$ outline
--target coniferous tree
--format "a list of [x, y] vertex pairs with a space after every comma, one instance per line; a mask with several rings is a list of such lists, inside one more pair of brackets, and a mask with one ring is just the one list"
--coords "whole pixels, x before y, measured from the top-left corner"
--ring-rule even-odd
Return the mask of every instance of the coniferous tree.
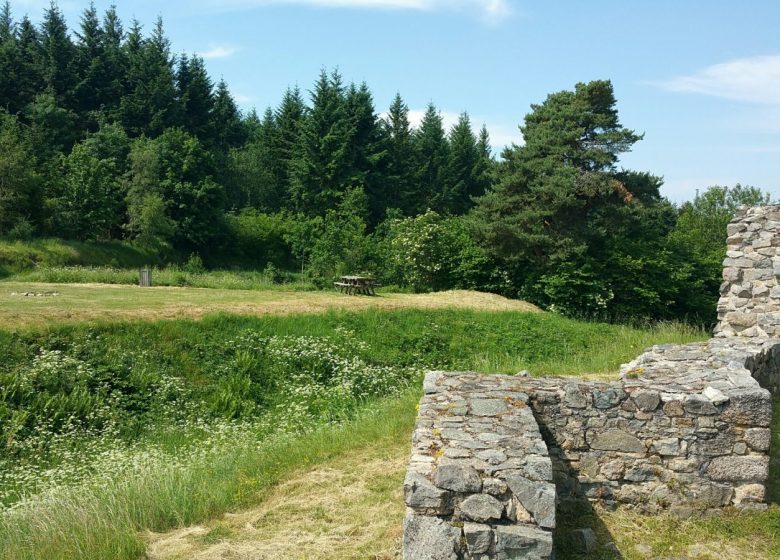
[[419, 188], [413, 206], [415, 215], [431, 208], [439, 213], [445, 211], [447, 205], [445, 188], [446, 174], [446, 169], [449, 147], [443, 127], [442, 119], [436, 107], [430, 102], [422, 119], [421, 125], [414, 135], [417, 158], [417, 168], [416, 177]]
[[43, 79], [48, 92], [53, 95], [58, 105], [68, 109], [75, 108], [74, 97], [77, 79], [75, 64], [75, 48], [68, 34], [67, 26], [63, 14], [53, 1], [44, 13], [44, 18], [41, 24], [41, 44]]
[[287, 89], [278, 108], [273, 115], [273, 134], [269, 137], [270, 145], [272, 172], [276, 187], [280, 193], [291, 193], [290, 183], [291, 163], [294, 157], [302, 126], [307, 113], [307, 109], [298, 87], [291, 89]]
[[302, 127], [291, 167], [291, 195], [296, 209], [308, 215], [317, 215], [335, 207], [349, 184], [352, 171], [350, 156], [350, 143], [353, 135], [354, 125], [347, 113], [341, 76], [336, 71], [329, 75], [323, 70], [312, 94], [312, 107]]
[[176, 78], [177, 80], [178, 96], [182, 112], [182, 125], [185, 130], [196, 137], [203, 143], [210, 146], [214, 141], [216, 132], [212, 118], [215, 102], [212, 82], [208, 75], [203, 61], [200, 57], [194, 56], [190, 59], [185, 54], [180, 57]]
[[213, 146], [218, 150], [225, 153], [230, 149], [239, 147], [247, 141], [247, 131], [239, 111], [225, 81], [222, 79], [218, 82], [213, 108], [211, 112], [211, 126], [214, 131]]
[[32, 147], [25, 137], [17, 118], [0, 110], [0, 235], [9, 235], [23, 223], [33, 226], [38, 222], [40, 206], [40, 177], [32, 163], [35, 159]]
[[16, 70], [18, 54], [17, 49], [16, 27], [12, 18], [9, 0], [6, 0], [0, 9], [0, 77], [0, 108], [15, 113], [18, 93]]
[[120, 113], [122, 121], [127, 131], [134, 136], [144, 134], [154, 137], [160, 134], [168, 127], [174, 126], [180, 123], [180, 107], [177, 100], [173, 62], [170, 53], [170, 44], [164, 33], [162, 20], [158, 18], [152, 35], [146, 40], [142, 38], [140, 25], [137, 21], [133, 23], [125, 45], [129, 64], [128, 79], [128, 92], [121, 102]]
[[456, 215], [465, 213], [472, 206], [471, 197], [477, 195], [479, 187], [475, 183], [474, 171], [479, 161], [477, 140], [473, 133], [469, 117], [466, 113], [462, 113], [449, 135], [449, 149], [447, 165], [445, 176], [444, 210]]
[[31, 21], [25, 15], [18, 26], [18, 38], [16, 46], [16, 53], [14, 79], [12, 86], [16, 90], [16, 95], [9, 105], [9, 110], [13, 113], [19, 113], [27, 107], [44, 88], [43, 63], [43, 54], [38, 33]]
[[366, 84], [362, 83], [359, 88], [351, 84], [345, 95], [346, 110], [351, 124], [351, 135], [348, 156], [351, 169], [346, 188], [362, 188], [367, 198], [369, 211], [368, 222], [372, 228], [383, 218], [386, 205], [384, 194], [384, 174], [386, 163], [386, 137], [374, 109], [372, 96]]
[[409, 110], [398, 92], [389, 109], [387, 117], [388, 149], [388, 159], [386, 175], [386, 188], [384, 192], [385, 208], [398, 208], [406, 216], [412, 216], [418, 208], [418, 184], [414, 174], [415, 150], [413, 132], [408, 118]]

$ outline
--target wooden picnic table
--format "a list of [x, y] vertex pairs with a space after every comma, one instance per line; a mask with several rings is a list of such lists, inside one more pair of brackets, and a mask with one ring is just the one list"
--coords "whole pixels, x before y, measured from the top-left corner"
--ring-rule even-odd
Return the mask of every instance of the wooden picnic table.
[[351, 276], [341, 276], [339, 281], [334, 282], [334, 286], [342, 293], [346, 293], [352, 295], [358, 294], [371, 295], [375, 295], [376, 282], [372, 277], [364, 276]]

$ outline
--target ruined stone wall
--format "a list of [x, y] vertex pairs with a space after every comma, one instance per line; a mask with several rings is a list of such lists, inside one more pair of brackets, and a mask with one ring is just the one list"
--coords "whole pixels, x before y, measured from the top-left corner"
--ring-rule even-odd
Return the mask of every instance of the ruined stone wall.
[[714, 339], [704, 343], [656, 346], [622, 368], [623, 378], [620, 382], [600, 383], [555, 379], [528, 380], [526, 389], [552, 456], [560, 500], [584, 497], [607, 506], [621, 505], [650, 513], [668, 509], [682, 515], [733, 505], [742, 508], [763, 508], [769, 460], [770, 426], [772, 410], [771, 394], [758, 383], [746, 365], [760, 372], [777, 371], [780, 344], [738, 340]]
[[518, 378], [430, 372], [426, 377], [413, 439], [412, 457], [404, 484], [404, 496], [407, 508], [404, 526], [404, 558], [416, 560], [439, 560], [532, 558], [542, 560], [552, 556], [552, 530], [555, 526], [556, 497], [552, 465], [535, 419], [528, 405], [528, 395], [519, 388]]
[[736, 336], [741, 337], [771, 337], [780, 336], [780, 286], [777, 281], [780, 276], [780, 205], [741, 209], [727, 228], [727, 253], [724, 261], [723, 279], [717, 311], [719, 323], [715, 331], [715, 336], [720, 337]]
[[666, 510], [682, 515], [730, 506], [746, 509], [765, 508], [765, 487], [768, 476], [772, 394], [780, 391], [780, 205], [743, 210], [728, 227], [728, 244], [715, 338], [702, 343], [655, 346], [621, 368], [621, 379], [613, 382], [436, 372], [428, 373], [414, 435], [412, 457], [404, 488], [407, 511], [404, 536], [405, 560], [476, 560], [545, 559], [551, 557], [556, 504], [588, 500], [609, 507], [627, 507], [650, 513]]

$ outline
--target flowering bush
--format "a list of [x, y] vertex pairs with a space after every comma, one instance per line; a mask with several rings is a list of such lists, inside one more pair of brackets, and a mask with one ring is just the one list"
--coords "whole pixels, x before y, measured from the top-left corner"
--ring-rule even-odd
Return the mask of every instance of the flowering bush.
[[[44, 492], [97, 477], [119, 478], [127, 470], [162, 461], [188, 461], [235, 438], [264, 438], [304, 432], [320, 424], [348, 419], [366, 400], [400, 393], [420, 376], [416, 367], [371, 364], [360, 356], [368, 354], [368, 347], [348, 330], [340, 329], [337, 336], [265, 336], [247, 329], [234, 338], [217, 340], [207, 347], [195, 348], [212, 366], [208, 378], [194, 384], [172, 374], [154, 351], [141, 348], [111, 349], [101, 336], [90, 333], [70, 345], [55, 339], [9, 371], [0, 372], [0, 509], [16, 503], [24, 496]], [[171, 450], [157, 444], [169, 431], [174, 441], [186, 442]]]

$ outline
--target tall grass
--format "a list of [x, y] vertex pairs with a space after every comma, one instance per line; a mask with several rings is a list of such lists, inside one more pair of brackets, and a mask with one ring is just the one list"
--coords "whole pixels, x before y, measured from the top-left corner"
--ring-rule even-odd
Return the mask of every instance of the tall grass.
[[345, 425], [327, 425], [299, 438], [283, 438], [264, 443], [246, 439], [215, 448], [202, 462], [185, 465], [170, 465], [161, 461], [135, 471], [132, 475], [97, 485], [86, 484], [47, 496], [44, 500], [32, 502], [0, 517], [0, 558], [6, 560], [137, 559], [143, 555], [144, 546], [138, 532], [142, 530], [160, 530], [188, 524], [215, 516], [230, 508], [256, 501], [275, 483], [300, 469], [365, 445], [383, 445], [383, 441], [394, 440], [410, 432], [415, 416], [416, 393], [409, 393], [399, 398], [378, 403]]
[[[86, 411], [85, 421], [120, 425], [97, 456], [112, 468], [95, 467], [80, 478], [27, 495], [16, 507], [0, 515], [0, 559], [138, 558], [144, 553], [139, 531], [167, 529], [204, 520], [258, 500], [272, 485], [295, 471], [365, 445], [382, 445], [383, 438], [407, 437], [413, 423], [416, 390], [391, 400], [377, 401], [375, 396], [392, 393], [390, 384], [403, 388], [404, 377], [396, 373], [428, 367], [506, 372], [528, 369], [535, 375], [615, 372], [620, 363], [634, 357], [644, 346], [665, 342], [684, 342], [707, 337], [705, 332], [672, 323], [641, 328], [579, 322], [550, 314], [453, 310], [371, 311], [358, 313], [332, 312], [316, 315], [249, 317], [218, 315], [199, 321], [186, 320], [61, 326], [14, 333], [0, 331], [0, 375], [28, 391], [4, 392], [0, 412], [19, 413], [26, 421], [49, 418], [51, 403], [60, 403], [69, 415]], [[79, 456], [79, 440], [64, 434], [64, 452], [57, 458], [55, 444], [42, 445], [41, 461], [78, 463], [90, 460]], [[159, 412], [172, 408], [200, 419], [195, 431]], [[319, 360], [323, 339], [350, 350], [328, 361]], [[21, 457], [34, 462], [36, 446], [22, 446]], [[34, 423], [27, 426], [32, 442], [38, 433]], [[57, 397], [57, 380], [70, 379]], [[296, 422], [288, 429], [277, 429], [291, 418]], [[362, 378], [354, 365], [373, 373]], [[267, 346], [270, 339], [284, 342], [279, 346]], [[97, 402], [97, 406], [83, 407], [82, 402]], [[167, 401], [169, 390], [178, 400]], [[100, 409], [105, 417], [88, 413]], [[88, 430], [78, 437], [92, 438]]]

